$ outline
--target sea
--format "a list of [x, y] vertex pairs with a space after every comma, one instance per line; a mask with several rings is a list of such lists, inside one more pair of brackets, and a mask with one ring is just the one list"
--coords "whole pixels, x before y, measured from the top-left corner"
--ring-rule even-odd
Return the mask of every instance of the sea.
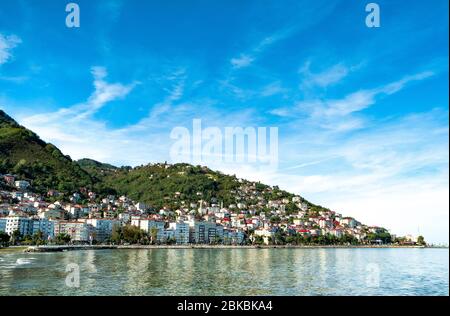
[[245, 249], [229, 249], [131, 249], [87, 250], [47, 253], [0, 252], [0, 295], [89, 296], [131, 295], [136, 296], [196, 295], [245, 296], [394, 296], [449, 296], [449, 249], [417, 248], [371, 248]]

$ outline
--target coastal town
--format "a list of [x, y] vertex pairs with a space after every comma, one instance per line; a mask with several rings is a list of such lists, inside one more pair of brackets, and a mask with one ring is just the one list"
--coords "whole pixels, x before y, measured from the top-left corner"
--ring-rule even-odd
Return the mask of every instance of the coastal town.
[[[215, 198], [208, 201], [202, 200], [202, 192], [197, 192], [198, 202], [186, 202], [179, 199], [180, 192], [175, 192], [173, 199], [177, 199], [180, 206], [176, 209], [167, 208], [155, 209], [141, 202], [132, 200], [126, 196], [99, 196], [94, 192], [83, 189], [68, 196], [50, 189], [45, 196], [33, 192], [31, 183], [10, 174], [0, 176], [4, 190], [0, 191], [0, 233], [3, 244], [113, 244], [126, 243], [130, 244], [185, 245], [189, 244], [230, 245], [326, 244], [392, 244], [412, 245], [424, 243], [411, 236], [397, 237], [391, 234], [385, 228], [365, 225], [355, 219], [330, 210], [311, 207], [299, 196], [269, 200], [265, 200], [256, 189], [257, 183], [246, 182], [235, 193], [237, 202], [226, 206]], [[255, 205], [248, 205], [244, 202], [250, 197], [258, 201]], [[288, 212], [286, 208], [295, 204], [296, 211]]]

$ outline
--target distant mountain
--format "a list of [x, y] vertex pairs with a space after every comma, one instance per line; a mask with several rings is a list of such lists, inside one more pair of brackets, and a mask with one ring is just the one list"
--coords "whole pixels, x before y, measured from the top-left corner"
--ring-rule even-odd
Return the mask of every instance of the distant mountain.
[[42, 193], [49, 189], [54, 189], [66, 192], [79, 190], [80, 187], [92, 187], [95, 181], [90, 174], [81, 168], [79, 164], [71, 160], [69, 156], [63, 155], [59, 149], [53, 145], [43, 141], [33, 132], [20, 125], [3, 111], [0, 109], [0, 173], [11, 173], [19, 176], [20, 178], [30, 180], [35, 190]]

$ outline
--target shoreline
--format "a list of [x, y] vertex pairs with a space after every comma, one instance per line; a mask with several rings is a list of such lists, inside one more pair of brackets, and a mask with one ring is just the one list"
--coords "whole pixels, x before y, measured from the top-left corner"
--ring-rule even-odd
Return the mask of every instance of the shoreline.
[[392, 245], [263, 245], [259, 246], [251, 245], [173, 245], [91, 245], [93, 246], [85, 245], [63, 245], [59, 246], [30, 246], [25, 249], [24, 252], [57, 252], [83, 250], [134, 250], [169, 249], [249, 249], [406, 249], [449, 249], [447, 247], [408, 246]]

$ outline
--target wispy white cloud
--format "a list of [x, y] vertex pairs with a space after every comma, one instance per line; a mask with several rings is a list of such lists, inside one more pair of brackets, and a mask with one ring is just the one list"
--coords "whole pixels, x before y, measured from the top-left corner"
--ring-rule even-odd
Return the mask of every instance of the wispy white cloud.
[[247, 52], [239, 54], [239, 56], [235, 57], [230, 60], [230, 65], [231, 63], [233, 69], [239, 69], [247, 67], [251, 65], [258, 57], [261, 54], [270, 47], [280, 41], [284, 39], [289, 37], [294, 32], [294, 28], [287, 28], [279, 31], [271, 35], [264, 38], [259, 42], [251, 49]]
[[263, 97], [266, 97], [287, 92], [287, 89], [283, 87], [280, 81], [276, 81], [267, 85], [262, 88], [259, 94]]
[[7, 63], [12, 57], [12, 50], [19, 45], [22, 41], [18, 36], [14, 35], [8, 35], [6, 36], [0, 33], [0, 66], [3, 64]]
[[233, 68], [237, 69], [249, 66], [254, 60], [254, 58], [250, 56], [243, 54], [236, 58], [232, 58], [230, 62], [233, 67]]
[[229, 93], [242, 101], [244, 101], [257, 98], [274, 96], [275, 95], [281, 95], [286, 94], [289, 90], [282, 85], [281, 81], [277, 80], [271, 82], [265, 85], [253, 89], [249, 88], [243, 88], [237, 85], [233, 82], [235, 78], [233, 77], [226, 80], [223, 80], [219, 82], [222, 89], [225, 93]]
[[423, 80], [432, 76], [433, 72], [423, 72], [418, 74], [407, 76], [399, 80], [378, 88], [369, 90], [361, 90], [350, 94], [341, 99], [319, 101], [320, 106], [317, 106], [313, 109], [311, 114], [316, 117], [340, 117], [348, 115], [352, 113], [361, 111], [371, 106], [375, 103], [377, 97], [384, 95], [391, 95], [403, 89], [410, 82]]
[[93, 83], [94, 87], [94, 91], [85, 102], [67, 108], [63, 108], [54, 113], [46, 114], [40, 114], [28, 117], [26, 123], [31, 124], [34, 122], [38, 122], [42, 120], [47, 121], [49, 117], [56, 120], [60, 119], [62, 117], [69, 117], [73, 120], [80, 120], [85, 119], [94, 114], [109, 102], [122, 99], [128, 95], [139, 82], [135, 82], [126, 85], [119, 83], [109, 83], [105, 80], [108, 74], [106, 69], [103, 67], [92, 67], [91, 72], [94, 79]]
[[85, 117], [92, 114], [96, 112], [100, 109], [106, 104], [111, 101], [121, 99], [128, 95], [131, 91], [138, 83], [136, 82], [126, 85], [119, 83], [109, 83], [104, 80], [107, 76], [107, 70], [103, 67], [93, 67], [91, 72], [94, 78], [94, 84], [95, 90], [86, 103], [78, 106], [76, 108], [77, 111], [81, 111], [80, 117]]
[[350, 72], [354, 71], [358, 67], [356, 66], [349, 67], [341, 63], [334, 65], [327, 69], [320, 72], [314, 73], [310, 70], [311, 64], [309, 60], [300, 68], [299, 72], [302, 77], [302, 81], [301, 86], [302, 89], [309, 89], [313, 87], [317, 86], [321, 88], [325, 88], [331, 85], [338, 83], [343, 79], [348, 76]]
[[30, 79], [29, 78], [28, 76], [0, 76], [0, 80], [15, 83], [22, 83]]
[[271, 114], [284, 117], [306, 117], [311, 122], [320, 127], [336, 131], [348, 131], [361, 128], [364, 124], [364, 118], [353, 115], [374, 105], [379, 97], [391, 95], [403, 89], [410, 83], [426, 79], [434, 75], [434, 72], [427, 71], [416, 74], [407, 76], [397, 81], [372, 89], [360, 90], [349, 94], [340, 99], [324, 99], [320, 98], [303, 100], [298, 102], [291, 108], [277, 108], [270, 111]]
[[109, 102], [121, 99], [130, 93], [137, 83], [134, 83], [126, 85], [118, 83], [111, 84], [106, 82], [107, 72], [105, 68], [101, 67], [93, 67], [91, 71], [93, 78], [94, 91], [84, 103], [77, 104], [71, 107], [61, 109], [55, 112], [51, 113], [38, 114], [24, 117], [21, 118], [21, 123], [30, 128], [39, 132], [42, 137], [48, 141], [59, 143], [62, 142], [80, 144], [93, 139], [92, 136], [83, 140], [82, 136], [88, 129], [83, 126], [88, 125], [99, 132], [103, 123], [91, 120], [89, 118]]

